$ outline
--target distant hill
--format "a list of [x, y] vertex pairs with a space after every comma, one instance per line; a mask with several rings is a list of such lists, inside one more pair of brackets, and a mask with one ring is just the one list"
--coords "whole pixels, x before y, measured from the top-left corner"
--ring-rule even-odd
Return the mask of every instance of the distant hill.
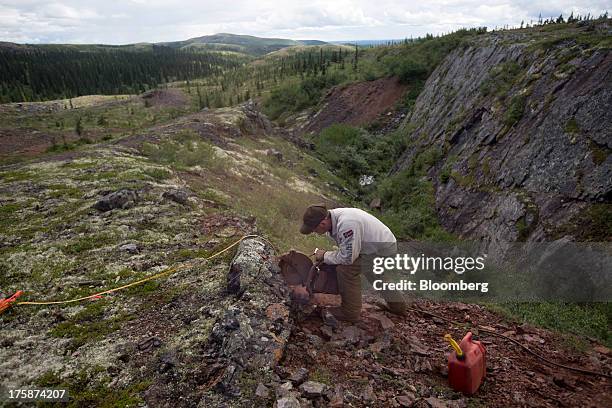
[[286, 56], [313, 46], [318, 53], [320, 48], [331, 47], [328, 43], [316, 40], [296, 40], [221, 33], [174, 42], [152, 43], [145, 42], [125, 45], [91, 44], [19, 44], [0, 41], [0, 103], [61, 99], [93, 94], [128, 94], [139, 93], [155, 87], [162, 83], [206, 77], [221, 73], [225, 69], [234, 68], [276, 51], [288, 49]]
[[308, 45], [298, 45], [286, 47], [276, 51], [266, 54], [264, 58], [274, 58], [285, 57], [290, 56], [309, 51], [318, 54], [322, 49], [324, 53], [338, 51], [341, 49], [345, 52], [353, 52], [354, 47], [345, 45], [338, 45], [326, 43], [322, 43], [321, 45], [316, 44]]
[[306, 45], [323, 45], [328, 43], [317, 40], [295, 40], [276, 38], [265, 38], [246, 35], [239, 35], [223, 33], [193, 38], [182, 41], [157, 43], [171, 48], [214, 51], [227, 51], [243, 53], [253, 56], [259, 56], [291, 46]]
[[162, 83], [206, 77], [216, 75], [225, 70], [241, 66], [252, 58], [243, 53], [190, 52], [186, 50], [151, 44], [140, 44], [120, 46], [94, 45], [26, 45], [7, 43], [0, 43], [0, 103], [13, 102], [27, 102], [69, 98], [85, 95], [98, 94], [130, 94], [139, 93], [155, 87]]

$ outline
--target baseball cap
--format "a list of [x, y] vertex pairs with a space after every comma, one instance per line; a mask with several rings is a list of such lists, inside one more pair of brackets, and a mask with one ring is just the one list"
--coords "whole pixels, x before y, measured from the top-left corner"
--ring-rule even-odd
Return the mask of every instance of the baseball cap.
[[305, 212], [303, 216], [303, 224], [300, 229], [301, 234], [308, 234], [312, 233], [319, 223], [327, 217], [328, 211], [324, 204], [316, 204], [308, 207]]

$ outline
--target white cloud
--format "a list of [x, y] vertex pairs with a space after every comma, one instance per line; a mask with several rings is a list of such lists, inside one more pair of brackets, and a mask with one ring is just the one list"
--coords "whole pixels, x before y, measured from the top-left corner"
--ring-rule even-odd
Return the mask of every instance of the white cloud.
[[485, 2], [481, 0], [433, 0], [418, 2], [408, 2], [400, 0], [312, 0], [308, 1], [250, 0], [224, 1], [214, 0], [130, 0], [121, 2], [104, 0], [81, 1], [77, 0], [58, 0], [51, 2], [36, 0], [0, 0], [0, 41], [31, 42], [49, 42], [120, 43], [172, 41], [221, 32], [299, 39], [303, 38], [329, 40], [399, 38], [446, 32], [462, 27], [485, 25], [489, 27], [518, 24], [523, 20], [527, 22], [536, 18], [541, 13], [544, 18], [572, 12], [583, 14], [590, 12], [598, 16], [610, 5], [604, 0], [549, 1], [539, 0], [493, 0]]

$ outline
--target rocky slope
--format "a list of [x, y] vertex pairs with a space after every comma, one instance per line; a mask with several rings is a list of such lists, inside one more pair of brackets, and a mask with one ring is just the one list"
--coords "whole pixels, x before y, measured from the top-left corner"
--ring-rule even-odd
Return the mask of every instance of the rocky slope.
[[[0, 384], [5, 387], [53, 387], [69, 389], [72, 406], [221, 406], [228, 398], [235, 405], [246, 405], [254, 396], [256, 381], [268, 380], [288, 338], [290, 325], [284, 286], [280, 284], [273, 259], [278, 250], [271, 247], [267, 238], [286, 250], [288, 246], [311, 248], [318, 244], [297, 234], [297, 220], [304, 204], [336, 196], [332, 189], [309, 174], [314, 171], [322, 178], [334, 179], [317, 161], [275, 135], [270, 123], [250, 104], [233, 108], [196, 112], [125, 137], [0, 167], [0, 299], [24, 289], [22, 300], [50, 301], [75, 299], [127, 284], [177, 266], [181, 269], [162, 278], [95, 298], [62, 305], [27, 305], [13, 307], [0, 315]], [[267, 239], [249, 239], [211, 261], [204, 260], [247, 234], [265, 235]]]
[[398, 172], [408, 168], [421, 153], [440, 158], [428, 173], [434, 184], [439, 219], [446, 228], [461, 237], [482, 240], [491, 251], [504, 251], [508, 241], [544, 241], [568, 235], [576, 239], [609, 240], [609, 220], [612, 185], [612, 136], [612, 55], [609, 42], [611, 29], [609, 22], [566, 27], [545, 27], [538, 30], [517, 30], [481, 36], [476, 42], [451, 53], [428, 79], [406, 124], [412, 144], [397, 163], [393, 171]]

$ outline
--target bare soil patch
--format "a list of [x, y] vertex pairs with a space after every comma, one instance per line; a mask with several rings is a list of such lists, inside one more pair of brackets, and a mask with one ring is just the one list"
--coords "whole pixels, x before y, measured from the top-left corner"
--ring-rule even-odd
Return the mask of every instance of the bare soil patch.
[[400, 99], [407, 89], [406, 85], [401, 84], [397, 78], [393, 77], [351, 84], [333, 88], [325, 98], [323, 108], [310, 120], [305, 129], [308, 132], [319, 132], [323, 129], [335, 123], [342, 123], [359, 126], [368, 124], [382, 118], [394, 110], [394, 106]]
[[141, 97], [144, 101], [149, 103], [155, 107], [168, 107], [185, 108], [189, 103], [189, 98], [184, 94], [182, 90], [172, 88], [170, 89], [158, 89], [146, 92]]

